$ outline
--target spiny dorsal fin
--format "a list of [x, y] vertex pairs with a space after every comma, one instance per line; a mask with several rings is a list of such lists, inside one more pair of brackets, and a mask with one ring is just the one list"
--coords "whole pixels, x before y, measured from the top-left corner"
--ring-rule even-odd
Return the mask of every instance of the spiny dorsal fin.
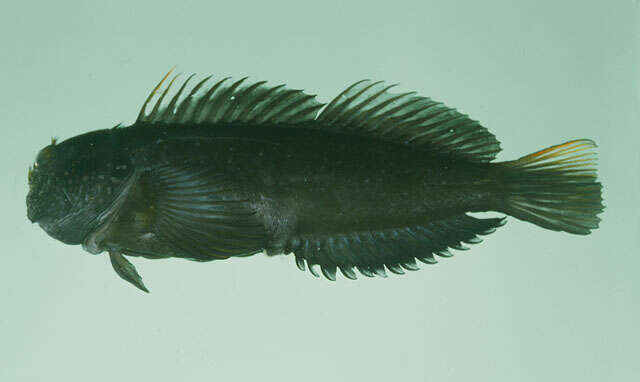
[[389, 90], [396, 85], [386, 85], [381, 81], [362, 80], [353, 84], [332, 100], [316, 119], [319, 123], [346, 133], [370, 136], [389, 141], [409, 145], [435, 153], [450, 155], [477, 162], [490, 162], [501, 149], [496, 138], [477, 122], [451, 108], [425, 97], [416, 96], [414, 92], [402, 93], [390, 93]]
[[[212, 76], [208, 76], [189, 88], [189, 82], [194, 76], [189, 76], [182, 84], [174, 95], [166, 100], [172, 86], [179, 75], [174, 76], [161, 93], [159, 91], [172, 72], [172, 68], [152, 91], [144, 102], [136, 122], [183, 124], [211, 124], [223, 122], [240, 122], [260, 124], [295, 124], [315, 120], [318, 110], [325, 105], [315, 101], [315, 95], [306, 94], [302, 90], [288, 89], [284, 85], [268, 86], [265, 81], [255, 82], [248, 82], [246, 77], [236, 80], [229, 77], [214, 80]], [[153, 107], [149, 112], [147, 107], [154, 98]]]

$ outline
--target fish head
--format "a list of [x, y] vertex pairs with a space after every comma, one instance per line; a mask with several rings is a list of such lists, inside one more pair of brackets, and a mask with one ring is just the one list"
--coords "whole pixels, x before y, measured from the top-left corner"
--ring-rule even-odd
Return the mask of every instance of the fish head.
[[110, 152], [111, 147], [102, 130], [71, 138], [59, 144], [55, 140], [39, 152], [33, 165], [29, 170], [28, 176], [29, 190], [26, 198], [27, 216], [30, 221], [39, 225], [50, 236], [67, 244], [81, 244], [86, 236], [96, 228], [99, 222], [99, 217], [109, 205], [126, 175], [115, 169], [122, 167], [115, 163]]

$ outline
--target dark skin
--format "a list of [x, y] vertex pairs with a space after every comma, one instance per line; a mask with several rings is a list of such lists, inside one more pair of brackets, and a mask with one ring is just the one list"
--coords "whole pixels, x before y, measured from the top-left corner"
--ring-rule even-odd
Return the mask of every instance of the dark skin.
[[510, 162], [490, 163], [501, 149], [495, 137], [474, 120], [431, 99], [407, 93], [388, 93], [392, 86], [367, 80], [355, 82], [326, 105], [315, 101], [315, 96], [279, 85], [207, 77], [189, 87], [187, 78], [174, 94], [169, 91], [176, 77], [163, 86], [169, 72], [146, 98], [135, 125], [91, 132], [42, 149], [29, 176], [28, 217], [53, 237], [67, 244], [81, 244], [90, 254], [109, 252], [113, 268], [121, 277], [147, 292], [138, 273], [122, 254], [155, 258], [175, 257], [203, 261], [250, 255], [264, 251], [269, 255], [294, 253], [297, 266], [335, 281], [338, 268], [347, 278], [356, 279], [354, 268], [366, 276], [385, 276], [385, 268], [394, 273], [417, 269], [416, 260], [429, 264], [435, 262], [434, 255], [449, 256], [448, 248], [463, 249], [462, 243], [475, 243], [504, 223], [500, 218], [474, 218], [468, 212], [499, 211], [549, 229], [586, 235], [597, 227], [602, 206], [591, 150], [596, 145], [590, 140], [576, 140], [553, 146]]
[[[405, 146], [384, 144], [376, 141], [301, 128], [191, 128], [182, 126], [145, 128], [132, 127], [117, 131], [118, 141], [130, 143], [119, 147], [135, 154], [136, 168], [143, 173], [162, 163], [189, 163], [196, 167], [205, 166], [213, 168], [242, 190], [243, 198], [247, 197], [265, 227], [264, 247], [277, 252], [292, 235], [315, 233], [345, 233], [353, 231], [370, 231], [422, 223], [465, 212], [490, 210], [498, 200], [499, 188], [496, 180], [491, 178], [491, 165], [472, 163], [445, 157], [428, 156], [423, 152]], [[158, 192], [149, 177], [142, 176], [131, 193], [105, 239], [105, 248], [154, 257], [189, 257], [156, 240], [141, 241], [136, 238], [152, 231], [156, 210], [153, 202]], [[136, 148], [142, 142], [154, 142], [161, 141]]]

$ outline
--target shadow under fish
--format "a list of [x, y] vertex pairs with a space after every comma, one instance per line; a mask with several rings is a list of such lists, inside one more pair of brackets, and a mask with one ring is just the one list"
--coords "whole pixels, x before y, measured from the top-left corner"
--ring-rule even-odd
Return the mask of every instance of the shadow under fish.
[[191, 87], [189, 77], [174, 91], [175, 76], [167, 83], [171, 70], [149, 94], [134, 125], [89, 132], [43, 148], [29, 172], [28, 219], [39, 224], [50, 236], [67, 244], [80, 245], [93, 255], [107, 251], [117, 275], [148, 293], [134, 266], [122, 255], [139, 256], [155, 259], [173, 257], [205, 261], [252, 255], [263, 251], [270, 255], [294, 253], [297, 266], [335, 281], [338, 268], [348, 279], [356, 279], [355, 268], [364, 276], [386, 276], [386, 270], [399, 274], [419, 268], [415, 260], [432, 265], [436, 256], [451, 256], [447, 249], [466, 249], [462, 243], [476, 243], [505, 223], [503, 218], [475, 218], [469, 212], [497, 211], [548, 229], [584, 235], [597, 228], [602, 209], [601, 184], [596, 181], [594, 142], [584, 139], [563, 143], [511, 161], [491, 163], [500, 149], [498, 140], [475, 120], [427, 97], [389, 91], [394, 85], [364, 80], [351, 85], [326, 106], [301, 90], [227, 78], [214, 81], [210, 75]]

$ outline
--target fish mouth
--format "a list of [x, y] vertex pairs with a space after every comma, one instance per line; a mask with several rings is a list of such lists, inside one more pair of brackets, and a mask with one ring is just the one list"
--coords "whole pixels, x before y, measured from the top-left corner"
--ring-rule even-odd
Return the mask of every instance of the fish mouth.
[[76, 212], [64, 216], [60, 218], [53, 218], [49, 216], [35, 219], [31, 221], [38, 224], [40, 228], [46, 232], [49, 236], [66, 244], [73, 245], [82, 244], [91, 233], [95, 231], [98, 225], [95, 219], [87, 216], [81, 212]]
[[27, 214], [27, 218], [33, 223], [37, 222], [43, 218], [43, 208], [38, 206], [38, 203], [36, 202], [34, 192], [31, 186], [26, 198]]

